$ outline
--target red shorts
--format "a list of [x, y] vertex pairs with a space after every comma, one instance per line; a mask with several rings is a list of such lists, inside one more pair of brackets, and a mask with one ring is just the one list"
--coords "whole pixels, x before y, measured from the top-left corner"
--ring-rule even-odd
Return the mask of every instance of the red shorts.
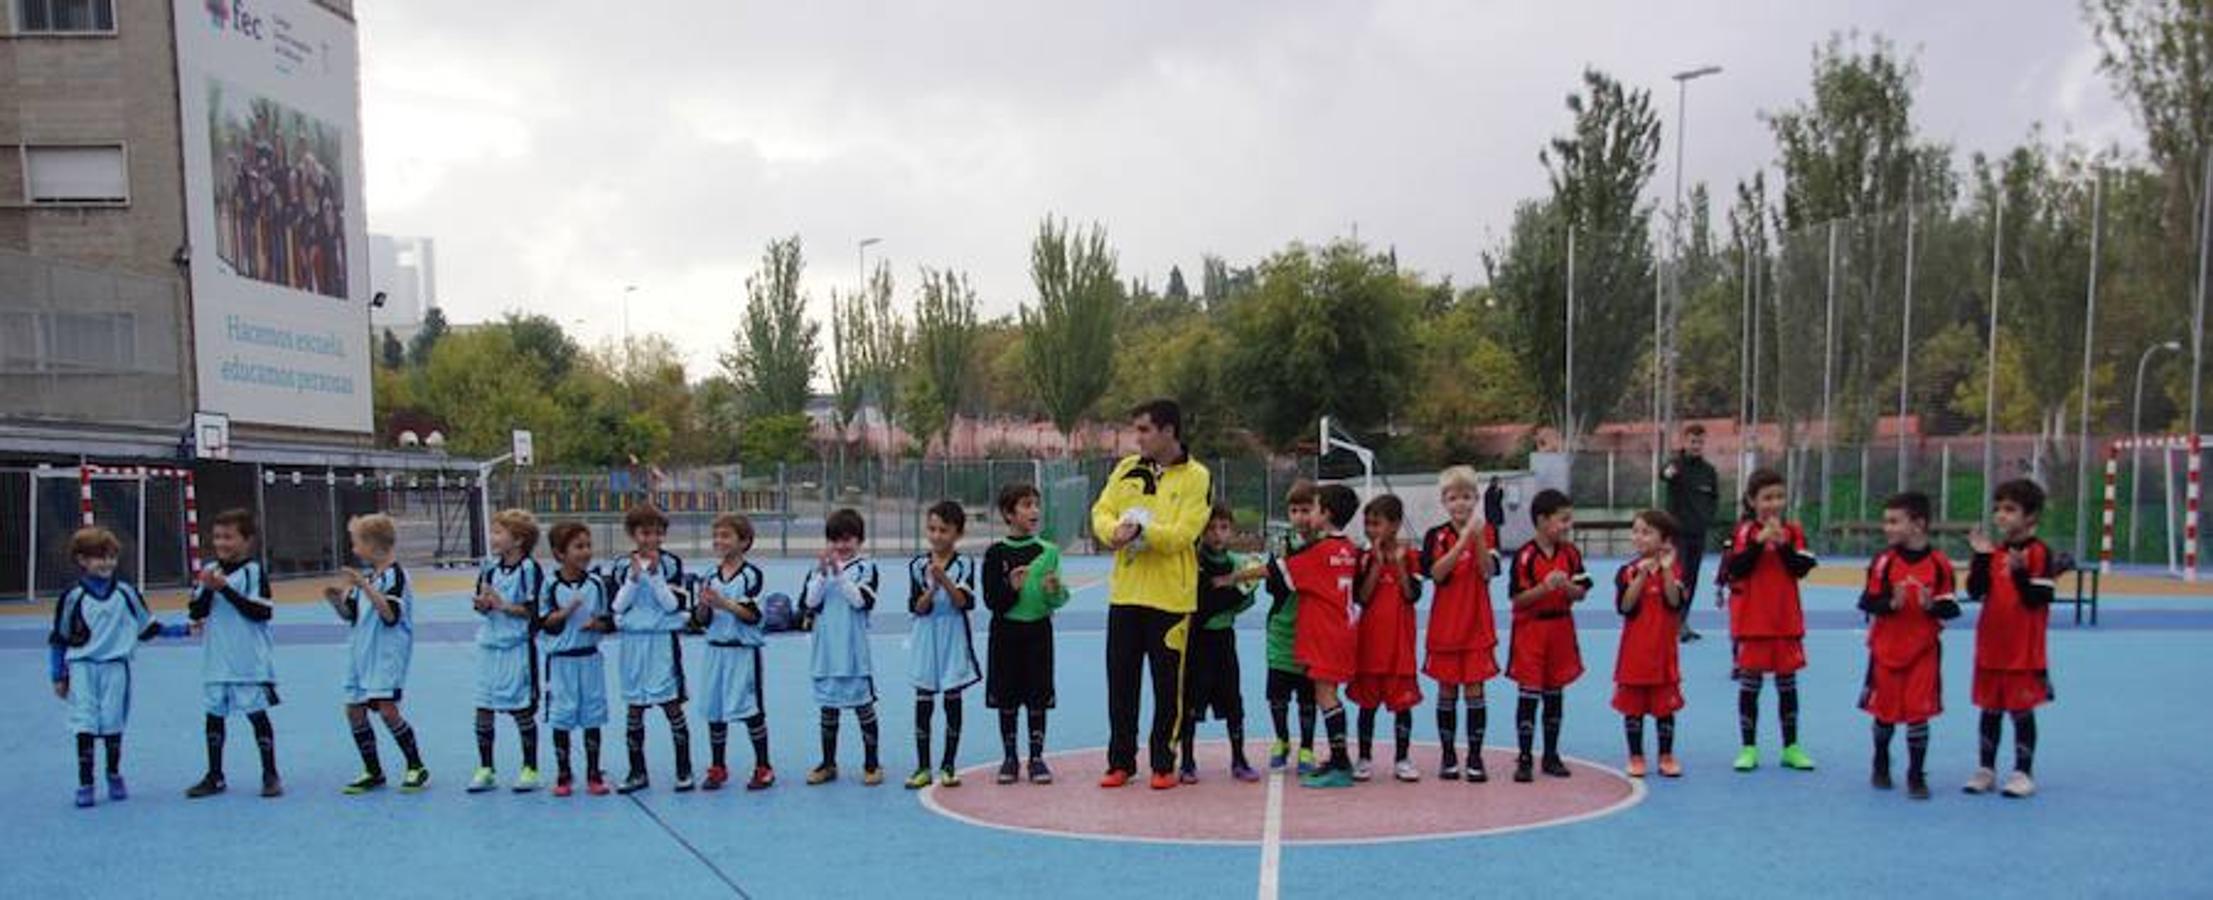
[[1612, 701], [1613, 709], [1625, 716], [1651, 716], [1658, 717], [1671, 715], [1683, 708], [1684, 704], [1679, 682], [1653, 685], [1634, 685], [1618, 684]]
[[1410, 710], [1421, 702], [1422, 695], [1417, 678], [1412, 676], [1357, 674], [1350, 681], [1347, 697], [1354, 705], [1364, 707], [1384, 707], [1394, 712]]
[[1792, 674], [1804, 668], [1807, 663], [1801, 637], [1778, 637], [1774, 638], [1743, 638], [1736, 641], [1735, 666], [1739, 672], [1782, 675]]
[[2051, 701], [2055, 697], [2046, 671], [1988, 669], [1979, 667], [1974, 672], [1972, 687], [1973, 704], [1982, 710], [1999, 711], [2027, 711]]
[[1511, 636], [1508, 674], [1520, 687], [1543, 690], [1563, 688], [1578, 679], [1584, 670], [1572, 619], [1563, 617], [1554, 619], [1532, 619], [1516, 624]]
[[1294, 658], [1306, 668], [1308, 677], [1318, 683], [1344, 684], [1350, 681], [1355, 671], [1357, 656], [1356, 632], [1350, 623], [1329, 622], [1311, 627], [1299, 627], [1295, 633]]
[[1423, 673], [1442, 685], [1464, 685], [1481, 683], [1497, 676], [1500, 672], [1493, 649], [1457, 651], [1431, 651], [1424, 663]]
[[1929, 651], [1912, 664], [1904, 667], [1885, 667], [1871, 660], [1859, 707], [1883, 724], [1914, 724], [1928, 721], [1942, 713], [1940, 653]]

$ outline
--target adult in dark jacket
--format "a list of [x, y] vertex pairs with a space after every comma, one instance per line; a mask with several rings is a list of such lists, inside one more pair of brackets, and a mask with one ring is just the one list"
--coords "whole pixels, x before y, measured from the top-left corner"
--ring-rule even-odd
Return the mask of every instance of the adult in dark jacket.
[[1702, 425], [1694, 423], [1684, 429], [1678, 452], [1670, 458], [1661, 473], [1667, 488], [1666, 510], [1678, 521], [1680, 528], [1676, 538], [1678, 560], [1683, 572], [1686, 595], [1680, 610], [1679, 638], [1684, 642], [1696, 641], [1701, 635], [1688, 625], [1688, 615], [1694, 603], [1704, 551], [1719, 503], [1719, 478], [1717, 470], [1702, 456], [1706, 432]]

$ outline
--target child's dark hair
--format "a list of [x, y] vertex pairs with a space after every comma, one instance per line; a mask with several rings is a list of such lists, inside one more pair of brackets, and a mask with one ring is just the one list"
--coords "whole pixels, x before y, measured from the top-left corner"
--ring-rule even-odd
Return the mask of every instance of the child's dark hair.
[[1932, 513], [1932, 505], [1929, 497], [1924, 493], [1917, 491], [1907, 491], [1892, 495], [1884, 503], [1884, 510], [1897, 510], [1906, 514], [1910, 519], [1925, 524], [1930, 521]]
[[1285, 498], [1286, 505], [1309, 505], [1318, 502], [1319, 486], [1310, 479], [1300, 478], [1292, 482], [1287, 491]]
[[548, 540], [550, 547], [556, 556], [566, 553], [574, 542], [581, 537], [588, 537], [590, 533], [589, 526], [579, 521], [562, 521], [553, 526], [548, 533]]
[[1359, 498], [1353, 490], [1341, 484], [1329, 484], [1317, 488], [1317, 498], [1320, 505], [1329, 517], [1333, 528], [1342, 529], [1350, 523], [1359, 510]]
[[1573, 506], [1570, 498], [1563, 492], [1556, 489], [1547, 488], [1538, 492], [1532, 499], [1530, 506], [1531, 519], [1533, 524], [1539, 523], [1558, 512]]
[[1378, 517], [1390, 523], [1403, 523], [1405, 514], [1403, 502], [1396, 495], [1387, 493], [1372, 498], [1366, 505], [1366, 514]]
[[713, 530], [730, 529], [742, 547], [748, 549], [755, 543], [756, 537], [755, 527], [746, 515], [735, 513], [723, 513], [714, 519], [711, 526]]
[[229, 527], [244, 539], [251, 540], [257, 536], [257, 527], [254, 515], [248, 508], [231, 508], [218, 513], [212, 520], [212, 527]]
[[1681, 527], [1677, 519], [1665, 510], [1657, 509], [1646, 509], [1636, 514], [1634, 519], [1659, 533], [1664, 540], [1673, 541], [1680, 533]]
[[1042, 499], [1039, 490], [1034, 486], [1025, 482], [1016, 482], [1003, 486], [996, 497], [996, 508], [1003, 517], [1011, 517], [1024, 498]]
[[850, 508], [841, 508], [828, 515], [825, 521], [825, 539], [832, 541], [847, 539], [866, 541], [866, 528], [864, 519], [857, 510]]
[[2045, 501], [2045, 492], [2040, 486], [2030, 479], [2021, 478], [2000, 483], [1994, 491], [1993, 502], [2012, 502], [2021, 509], [2023, 513], [2031, 517], [2039, 516]]
[[1210, 526], [1217, 521], [1226, 521], [1235, 524], [1235, 511], [1228, 503], [1218, 501], [1212, 504], [1209, 512], [1208, 525]]
[[926, 515], [950, 526], [956, 534], [965, 533], [966, 515], [965, 510], [961, 504], [953, 500], [947, 499], [936, 502], [927, 509]]
[[107, 558], [120, 556], [121, 547], [120, 542], [116, 535], [108, 529], [94, 526], [88, 526], [79, 529], [73, 533], [69, 543], [71, 555], [75, 558]]
[[1753, 506], [1754, 499], [1765, 489], [1772, 486], [1786, 486], [1786, 480], [1781, 473], [1771, 468], [1762, 467], [1752, 472], [1748, 477], [1741, 502], [1743, 519], [1750, 520], [1756, 517]]
[[626, 512], [624, 520], [625, 534], [634, 534], [642, 528], [650, 526], [666, 531], [670, 521], [658, 507], [649, 502], [634, 505]]

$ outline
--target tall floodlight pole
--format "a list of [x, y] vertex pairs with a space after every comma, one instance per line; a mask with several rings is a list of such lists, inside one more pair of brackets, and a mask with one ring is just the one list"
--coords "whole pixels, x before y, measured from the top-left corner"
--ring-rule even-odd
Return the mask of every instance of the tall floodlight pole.
[[1658, 432], [1655, 444], [1658, 452], [1664, 452], [1673, 425], [1675, 410], [1675, 384], [1677, 376], [1676, 335], [1682, 304], [1684, 196], [1683, 172], [1687, 131], [1687, 86], [1692, 80], [1720, 73], [1722, 67], [1708, 64], [1677, 72], [1671, 76], [1678, 84], [1677, 148], [1674, 176], [1674, 214], [1671, 221], [1672, 295], [1664, 310], [1659, 306], [1660, 296], [1656, 291], [1655, 323], [1662, 336], [1654, 347], [1656, 362], [1660, 367], [1654, 413]]

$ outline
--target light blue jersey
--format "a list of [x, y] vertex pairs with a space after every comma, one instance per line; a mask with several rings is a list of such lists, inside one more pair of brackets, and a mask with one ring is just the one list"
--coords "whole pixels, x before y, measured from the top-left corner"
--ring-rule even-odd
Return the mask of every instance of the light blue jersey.
[[810, 570], [803, 583], [800, 601], [804, 609], [814, 614], [810, 668], [817, 705], [834, 708], [854, 708], [874, 703], [873, 671], [868, 642], [869, 615], [876, 602], [879, 580], [876, 564], [864, 557], [857, 557], [839, 566], [837, 574], [826, 576], [818, 569]]
[[749, 562], [744, 562], [733, 572], [727, 572], [720, 566], [704, 575], [700, 582], [703, 594], [705, 588], [710, 587], [725, 600], [755, 608], [756, 620], [748, 623], [726, 610], [707, 608], [705, 603], [699, 603], [707, 620], [705, 636], [711, 645], [723, 645], [759, 647], [765, 644], [765, 635], [759, 618], [758, 601], [764, 583], [761, 569]]
[[[488, 590], [504, 602], [533, 610], [538, 593], [546, 581], [544, 570], [535, 559], [524, 557], [511, 566], [495, 556], [481, 564], [474, 591], [479, 594]], [[532, 636], [533, 622], [532, 618], [515, 616], [503, 611], [479, 612], [482, 619], [474, 640], [479, 648], [510, 649], [527, 644]]]
[[[914, 613], [910, 668], [913, 686], [918, 690], [934, 693], [960, 690], [980, 680], [980, 670], [975, 657], [968, 609], [962, 608], [951, 592], [934, 583], [928, 571], [933, 557], [926, 552], [913, 558], [907, 566], [910, 581], [909, 610]], [[976, 567], [970, 558], [956, 553], [945, 567], [947, 577], [964, 596], [960, 600], [972, 606], [978, 596]], [[918, 611], [925, 596], [931, 601], [928, 611]]]
[[66, 662], [117, 662], [130, 660], [140, 641], [158, 635], [159, 629], [137, 588], [119, 579], [99, 580], [87, 578], [69, 588], [56, 604], [54, 624], [48, 640], [51, 645], [63, 648]]
[[405, 685], [412, 652], [412, 615], [415, 604], [412, 586], [403, 568], [396, 563], [370, 577], [374, 588], [390, 600], [392, 619], [384, 619], [362, 588], [350, 589], [340, 603], [340, 617], [350, 625], [348, 644], [349, 662], [344, 688], [348, 704], [359, 704], [374, 700], [399, 700]]
[[[548, 655], [583, 655], [587, 652], [596, 652], [603, 637], [603, 632], [584, 629], [583, 625], [591, 621], [609, 619], [612, 615], [610, 592], [604, 579], [588, 571], [576, 582], [557, 572], [541, 589], [538, 605], [538, 621], [544, 634], [544, 649]], [[581, 603], [580, 609], [557, 626], [546, 625], [547, 618], [573, 603]]]
[[203, 682], [210, 685], [250, 684], [267, 686], [274, 683], [273, 646], [270, 624], [275, 610], [263, 565], [253, 560], [211, 563], [207, 570], [219, 572], [227, 583], [220, 589], [197, 587], [189, 604], [189, 616], [203, 623]]
[[662, 549], [652, 571], [641, 573], [634, 572], [630, 556], [616, 560], [610, 568], [610, 580], [616, 587], [613, 608], [619, 630], [625, 633], [642, 632], [676, 632], [684, 629], [690, 605], [682, 559], [671, 552]]

